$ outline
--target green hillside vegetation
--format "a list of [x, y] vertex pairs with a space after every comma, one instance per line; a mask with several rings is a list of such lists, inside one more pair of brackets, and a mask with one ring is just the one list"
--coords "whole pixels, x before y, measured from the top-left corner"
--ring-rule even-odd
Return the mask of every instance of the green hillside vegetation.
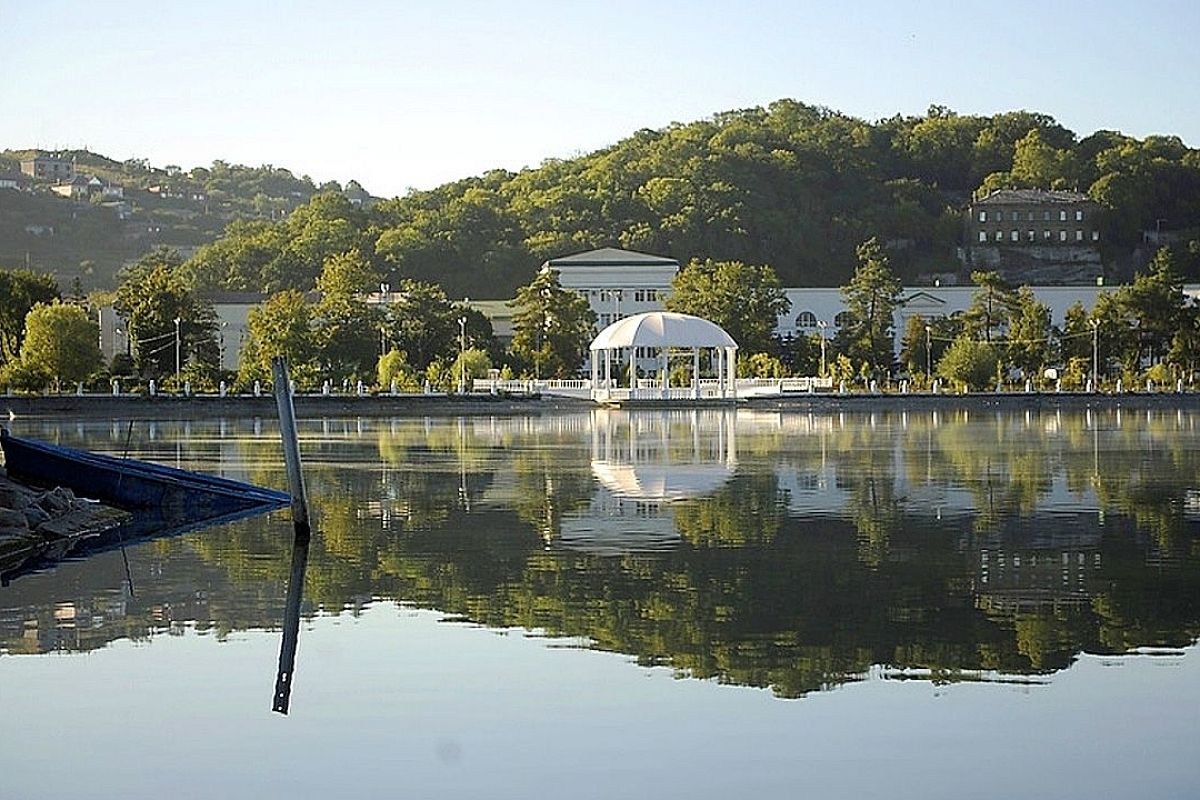
[[[207, 241], [185, 267], [196, 288], [252, 290], [312, 289], [326, 257], [357, 248], [392, 285], [405, 278], [439, 283], [450, 297], [509, 299], [547, 257], [608, 245], [673, 256], [683, 263], [698, 258], [774, 267], [784, 285], [842, 285], [855, 270], [857, 245], [873, 237], [883, 244], [892, 266], [905, 282], [960, 269], [955, 250], [961, 244], [963, 208], [973, 193], [1003, 187], [1071, 188], [1086, 192], [1103, 206], [1102, 256], [1113, 277], [1126, 279], [1153, 254], [1143, 243], [1143, 230], [1169, 231], [1177, 267], [1185, 278], [1200, 277], [1200, 153], [1172, 135], [1137, 139], [1103, 129], [1081, 137], [1046, 114], [1019, 110], [990, 116], [961, 115], [937, 105], [921, 116], [868, 121], [786, 99], [766, 107], [724, 112], [703, 120], [637, 132], [607, 149], [514, 172], [498, 170], [373, 204], [363, 203], [360, 185], [321, 184], [272, 166], [253, 168], [216, 162], [208, 169], [152, 168], [142, 160], [117, 162], [83, 151], [72, 153], [80, 170], [129, 186], [134, 218], [123, 223], [109, 210], [38, 195], [0, 192], [0, 265], [32, 265], [65, 279], [81, 273], [86, 286], [112, 287], [114, 267], [161, 244], [183, 246], [185, 255]], [[145, 190], [165, 182], [189, 197], [164, 199]], [[54, 235], [27, 233], [26, 225], [55, 225]], [[11, 167], [21, 151], [3, 153]]]
[[[124, 188], [124, 202], [71, 200], [51, 193], [49, 181], [32, 181], [30, 192], [0, 191], [0, 266], [27, 266], [54, 275], [65, 289], [77, 280], [83, 288], [114, 288], [119, 267], [165, 244], [187, 254], [221, 235], [234, 221], [282, 219], [319, 193], [339, 193], [360, 202], [372, 199], [357, 182], [316, 184], [307, 176], [296, 177], [289, 170], [268, 165], [251, 167], [216, 161], [210, 166], [185, 171], [176, 166], [152, 167], [143, 158], [119, 162], [83, 149], [56, 152], [61, 159], [73, 161], [78, 174], [97, 177]], [[21, 159], [33, 156], [37, 150], [9, 150], [0, 152], [0, 172], [19, 172]]]
[[897, 117], [872, 123], [787, 99], [767, 107], [721, 113], [705, 120], [640, 131], [609, 148], [574, 159], [549, 161], [517, 173], [496, 171], [384, 201], [363, 212], [338, 198], [318, 198], [288, 220], [234, 226], [216, 243], [200, 251], [189, 267], [199, 286], [269, 290], [311, 288], [323, 257], [346, 244], [367, 255], [388, 281], [408, 278], [440, 283], [451, 297], [506, 298], [529, 281], [536, 267], [549, 257], [608, 244], [672, 256], [685, 263], [695, 257], [773, 266], [784, 285], [841, 285], [854, 272], [856, 246], [873, 236], [885, 245], [892, 266], [904, 280], [959, 269], [954, 253], [961, 242], [962, 210], [975, 191], [1003, 187], [1079, 188], [1104, 205], [1104, 262], [1129, 266], [1144, 231], [1159, 226], [1182, 237], [1176, 261], [1187, 277], [1200, 276], [1200, 245], [1194, 244], [1200, 212], [1200, 152], [1169, 136], [1139, 140], [1106, 130], [1081, 138], [1047, 115], [1024, 111], [965, 117], [935, 106], [924, 117]]

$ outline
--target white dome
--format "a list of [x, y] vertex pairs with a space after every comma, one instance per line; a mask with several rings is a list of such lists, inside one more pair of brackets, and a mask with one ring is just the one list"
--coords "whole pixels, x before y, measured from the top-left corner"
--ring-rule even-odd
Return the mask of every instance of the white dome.
[[647, 312], [622, 319], [610, 325], [600, 332], [590, 345], [590, 351], [610, 350], [629, 347], [719, 348], [738, 347], [737, 343], [724, 329], [712, 322], [699, 317], [669, 312]]

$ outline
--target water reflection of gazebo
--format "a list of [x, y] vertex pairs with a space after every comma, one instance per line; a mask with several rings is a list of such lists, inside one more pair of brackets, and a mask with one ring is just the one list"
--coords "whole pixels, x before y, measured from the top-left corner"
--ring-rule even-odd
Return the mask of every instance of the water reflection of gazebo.
[[596, 487], [587, 509], [564, 517], [559, 534], [562, 546], [595, 554], [611, 554], [653, 551], [677, 547], [679, 540], [673, 503], [706, 497], [720, 490], [733, 476], [737, 468], [736, 441], [734, 433], [735, 410], [725, 407], [692, 409], [624, 411], [598, 409], [592, 413], [591, 468]]
[[[723, 400], [736, 398], [736, 356], [738, 345], [726, 331], [714, 323], [698, 317], [670, 312], [649, 312], [621, 319], [601, 331], [590, 345], [592, 399], [602, 402], [620, 402], [632, 400]], [[690, 385], [671, 388], [669, 358], [672, 352], [690, 352]], [[639, 353], [656, 355], [658, 377], [647, 379], [638, 379]], [[706, 354], [713, 367], [713, 378], [701, 379], [701, 354]], [[626, 381], [619, 379], [622, 362], [629, 373]]]

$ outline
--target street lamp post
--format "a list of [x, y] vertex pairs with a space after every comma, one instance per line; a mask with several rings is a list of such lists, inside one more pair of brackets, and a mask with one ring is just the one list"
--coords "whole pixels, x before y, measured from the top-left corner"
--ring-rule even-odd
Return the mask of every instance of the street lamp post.
[[180, 391], [181, 355], [181, 317], [174, 317], [175, 331], [175, 376], [176, 392]]
[[1093, 368], [1092, 373], [1093, 377], [1092, 382], [1094, 391], [1099, 391], [1098, 372], [1098, 338], [1099, 320], [1094, 318], [1089, 321], [1093, 329]]
[[927, 325], [925, 326], [926, 342], [926, 372], [928, 381], [932, 382], [931, 369], [931, 338], [932, 330], [931, 326]]
[[460, 327], [460, 348], [459, 393], [464, 394], [466, 390], [466, 374], [465, 352], [466, 346], [465, 329], [467, 318], [465, 315], [458, 318], [458, 322]]
[[819, 377], [824, 377], [826, 372], [826, 347], [825, 330], [828, 324], [823, 320], [818, 320], [816, 323], [819, 329], [820, 339], [820, 364]]
[[[381, 322], [380, 327], [380, 356], [381, 358], [387, 354], [386, 337], [386, 320]], [[391, 286], [387, 283], [380, 283], [380, 299], [385, 311], [389, 299]]]

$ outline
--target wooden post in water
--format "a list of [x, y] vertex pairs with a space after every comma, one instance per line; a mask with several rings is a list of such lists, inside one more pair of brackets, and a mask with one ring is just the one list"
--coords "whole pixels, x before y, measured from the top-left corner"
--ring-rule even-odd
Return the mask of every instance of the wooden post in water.
[[279, 416], [281, 435], [292, 503], [292, 512], [295, 534], [278, 671], [273, 701], [273, 711], [288, 714], [298, 641], [300, 612], [310, 539], [310, 528], [291, 388], [286, 363], [281, 357], [272, 359], [273, 385]]
[[289, 485], [289, 491], [292, 497], [292, 508], [293, 522], [298, 532], [302, 525], [306, 533], [310, 530], [305, 489], [304, 485], [293, 401], [290, 389], [290, 381], [285, 360], [281, 357], [272, 358], [273, 389], [277, 404], [282, 442]]

